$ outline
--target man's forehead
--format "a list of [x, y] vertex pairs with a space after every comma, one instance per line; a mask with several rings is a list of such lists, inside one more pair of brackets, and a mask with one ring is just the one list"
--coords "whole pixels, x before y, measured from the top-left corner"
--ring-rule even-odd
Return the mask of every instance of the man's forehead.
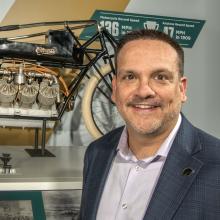
[[119, 58], [124, 60], [130, 58], [134, 59], [138, 56], [141, 59], [147, 56], [150, 60], [155, 58], [162, 59], [173, 59], [174, 61], [178, 60], [178, 54], [176, 50], [171, 46], [167, 43], [159, 40], [143, 39], [144, 40], [140, 39], [138, 40], [134, 40], [129, 42], [124, 45], [118, 53], [117, 58], [117, 62]]
[[[118, 54], [116, 62], [117, 70], [120, 64], [120, 69], [122, 64], [122, 63], [126, 62], [128, 64], [127, 62], [132, 63], [136, 65], [135, 61], [136, 62], [141, 62], [141, 65], [144, 65], [144, 62], [147, 66], [150, 62], [154, 63], [154, 60], [158, 65], [161, 60], [162, 63], [167, 62], [170, 64], [175, 65], [177, 69], [178, 72], [179, 70], [179, 57], [177, 51], [170, 45], [166, 42], [160, 40], [154, 39], [136, 39], [138, 40], [133, 40], [126, 43], [121, 49]], [[146, 63], [145, 62], [145, 57], [147, 58]], [[138, 56], [138, 59], [134, 59], [137, 58]]]
[[136, 40], [129, 41], [123, 45], [124, 46], [120, 49], [119, 53], [124, 49], [131, 48], [140, 49], [140, 50], [146, 47], [151, 48], [161, 47], [166, 48], [172, 50], [176, 52], [176, 50], [167, 42], [157, 39], [134, 39]]

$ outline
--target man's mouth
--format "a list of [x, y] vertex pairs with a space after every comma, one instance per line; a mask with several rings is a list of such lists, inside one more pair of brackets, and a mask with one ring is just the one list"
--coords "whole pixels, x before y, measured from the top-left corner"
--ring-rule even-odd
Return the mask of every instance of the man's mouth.
[[151, 105], [143, 103], [139, 103], [141, 104], [131, 104], [131, 106], [136, 108], [143, 109], [153, 109], [159, 107], [158, 105]]
[[161, 102], [154, 100], [147, 100], [149, 101], [144, 100], [140, 101], [142, 100], [137, 101], [139, 100], [134, 100], [130, 101], [127, 105], [129, 107], [137, 108], [140, 109], [144, 109], [148, 110], [157, 108], [162, 106], [161, 103]]

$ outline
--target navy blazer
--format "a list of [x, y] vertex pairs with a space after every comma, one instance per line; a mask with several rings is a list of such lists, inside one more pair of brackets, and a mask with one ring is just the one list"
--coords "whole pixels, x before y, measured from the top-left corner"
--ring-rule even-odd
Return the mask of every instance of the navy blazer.
[[[173, 143], [155, 189], [143, 220], [220, 220], [220, 140], [191, 125], [183, 115], [181, 124]], [[80, 220], [95, 220], [102, 192], [113, 160], [116, 154], [116, 150], [123, 127], [119, 128], [102, 137], [89, 145], [85, 155], [83, 177], [83, 188], [80, 215]], [[135, 215], [133, 219], [135, 220]]]

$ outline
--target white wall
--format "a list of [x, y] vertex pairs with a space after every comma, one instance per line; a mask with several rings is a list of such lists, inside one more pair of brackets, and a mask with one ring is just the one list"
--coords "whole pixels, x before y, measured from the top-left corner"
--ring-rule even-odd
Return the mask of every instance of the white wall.
[[189, 120], [193, 121], [193, 124], [220, 138], [220, 57], [220, 15], [219, 11], [220, 7], [220, 1], [218, 0], [160, 0], [131, 0], [125, 11], [128, 12], [155, 15], [179, 17], [185, 18], [207, 20], [192, 49], [184, 49], [185, 53], [185, 74], [189, 80], [188, 93], [187, 91], [188, 101], [184, 106], [183, 111]]
[[14, 0], [0, 0], [0, 22], [3, 20], [8, 11], [14, 3], [16, 1]]

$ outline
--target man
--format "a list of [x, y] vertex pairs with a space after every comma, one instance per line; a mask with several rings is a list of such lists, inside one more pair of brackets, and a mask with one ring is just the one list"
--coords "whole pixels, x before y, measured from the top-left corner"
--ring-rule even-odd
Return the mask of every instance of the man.
[[85, 155], [83, 188], [80, 217], [81, 220], [168, 220], [172, 219], [179, 220], [215, 220], [220, 219], [220, 140], [209, 135], [190, 124], [181, 112], [181, 106], [186, 100], [187, 79], [183, 74], [184, 54], [182, 49], [178, 44], [165, 34], [154, 30], [140, 30], [131, 32], [123, 37], [119, 43], [116, 55], [116, 76], [112, 82], [113, 89], [112, 98], [125, 122], [126, 126], [113, 131], [92, 143], [88, 148]]

